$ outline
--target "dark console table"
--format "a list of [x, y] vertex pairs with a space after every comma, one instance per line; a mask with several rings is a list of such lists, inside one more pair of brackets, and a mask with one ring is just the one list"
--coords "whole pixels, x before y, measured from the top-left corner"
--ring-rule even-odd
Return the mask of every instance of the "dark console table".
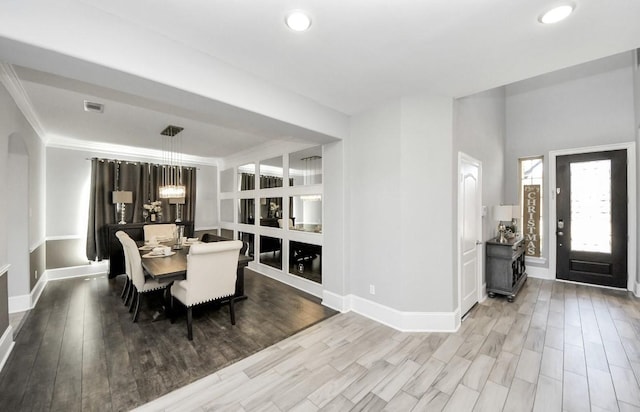
[[487, 291], [490, 298], [494, 298], [496, 294], [506, 295], [509, 302], [513, 301], [517, 293], [526, 280], [527, 276], [525, 269], [525, 251], [523, 238], [508, 239], [506, 243], [502, 243], [496, 238], [486, 242], [486, 277]]
[[[159, 224], [169, 224], [175, 222], [163, 222], [151, 223], [130, 223], [122, 225], [118, 224], [113, 224], [107, 225], [107, 242], [109, 254], [109, 270], [108, 277], [112, 278], [118, 275], [125, 273], [125, 266], [124, 255], [121, 243], [114, 234], [120, 230], [126, 232], [135, 242], [144, 241], [144, 231], [143, 227], [146, 225]], [[194, 229], [194, 223], [190, 221], [176, 223], [177, 226], [184, 226], [184, 236], [189, 237], [193, 237]]]

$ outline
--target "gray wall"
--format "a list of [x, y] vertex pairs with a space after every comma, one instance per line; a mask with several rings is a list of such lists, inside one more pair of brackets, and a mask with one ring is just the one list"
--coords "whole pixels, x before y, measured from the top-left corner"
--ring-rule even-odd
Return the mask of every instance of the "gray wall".
[[[488, 240], [496, 236], [497, 223], [493, 221], [491, 214], [491, 206], [504, 204], [505, 158], [504, 152], [505, 142], [505, 99], [504, 88], [499, 88], [457, 99], [454, 106], [454, 176], [457, 176], [457, 156], [459, 151], [482, 161], [482, 204], [488, 208], [488, 214], [482, 218], [482, 241]], [[457, 181], [454, 178], [454, 217], [458, 214]]]
[[[346, 243], [350, 246], [347, 267], [350, 293], [401, 311], [432, 312], [452, 312], [458, 304], [454, 294], [453, 264], [452, 177], [452, 146], [453, 100], [446, 97], [425, 95], [398, 99], [353, 117], [350, 136], [346, 143], [345, 157], [346, 173], [345, 187], [349, 189], [346, 201]], [[375, 285], [376, 295], [369, 294], [369, 285]]]
[[30, 253], [30, 288], [32, 291], [37, 282], [44, 272], [46, 268], [46, 244], [43, 243], [34, 249]]
[[[629, 52], [520, 82], [506, 87], [506, 105], [505, 186], [505, 203], [518, 203], [518, 158], [545, 155], [545, 171], [549, 170], [548, 153], [553, 150], [585, 147], [635, 141], [632, 58]], [[545, 191], [543, 210], [549, 210], [549, 189], [548, 173], [545, 173], [544, 183]], [[543, 256], [548, 259], [548, 240], [544, 245]], [[544, 221], [543, 226], [548, 237], [548, 221]]]
[[0, 337], [4, 333], [9, 326], [8, 303], [8, 278], [9, 272], [4, 273], [0, 273]]

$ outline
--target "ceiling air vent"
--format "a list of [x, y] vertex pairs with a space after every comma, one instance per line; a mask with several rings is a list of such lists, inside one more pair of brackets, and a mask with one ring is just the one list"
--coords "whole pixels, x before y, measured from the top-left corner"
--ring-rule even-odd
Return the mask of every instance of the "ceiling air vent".
[[170, 136], [175, 136], [183, 130], [185, 128], [179, 126], [169, 125], [161, 132], [161, 135]]
[[104, 105], [103, 104], [84, 100], [84, 110], [88, 112], [92, 112], [103, 113], [104, 109]]

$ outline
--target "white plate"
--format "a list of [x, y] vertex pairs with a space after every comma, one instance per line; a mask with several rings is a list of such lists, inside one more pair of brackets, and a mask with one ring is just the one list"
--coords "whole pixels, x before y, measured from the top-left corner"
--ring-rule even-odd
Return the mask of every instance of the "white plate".
[[175, 254], [177, 252], [172, 251], [168, 254], [154, 254], [151, 252], [141, 256], [143, 257], [141, 258], [158, 258], [171, 256]]

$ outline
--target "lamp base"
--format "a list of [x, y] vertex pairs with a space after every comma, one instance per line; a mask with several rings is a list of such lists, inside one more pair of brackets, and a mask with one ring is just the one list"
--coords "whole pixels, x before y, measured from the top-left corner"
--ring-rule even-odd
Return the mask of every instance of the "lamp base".
[[126, 224], [125, 217], [125, 203], [120, 203], [120, 222], [117, 223], [121, 225], [122, 225]]

